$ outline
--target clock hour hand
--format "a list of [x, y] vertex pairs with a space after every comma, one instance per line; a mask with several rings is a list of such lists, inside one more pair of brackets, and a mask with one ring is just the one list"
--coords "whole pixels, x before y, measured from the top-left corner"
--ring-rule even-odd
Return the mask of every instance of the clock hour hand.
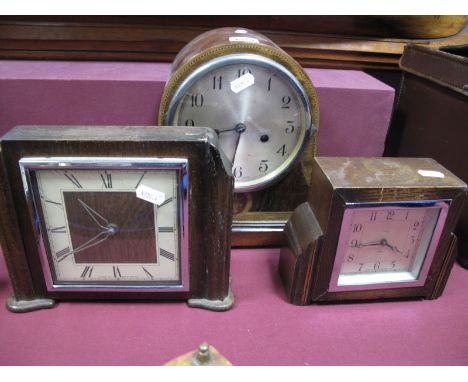
[[233, 128], [232, 128], [221, 130], [215, 129], [215, 131], [218, 135], [227, 132], [234, 131], [238, 133], [241, 133], [245, 131], [246, 129], [246, 128], [245, 124], [241, 123], [239, 123]]
[[109, 224], [108, 220], [104, 218], [104, 217], [94, 210], [84, 202], [80, 199], [78, 198], [77, 200], [89, 215], [96, 223], [98, 226], [106, 230], [107, 230], [107, 227]]
[[390, 245], [386, 239], [382, 239], [381, 241], [381, 245], [384, 246], [385, 246], [391, 249], [392, 251], [397, 252], [401, 254], [402, 252], [395, 246]]
[[105, 230], [107, 231], [102, 231], [84, 243], [80, 245], [74, 249], [64, 253], [60, 253], [60, 254], [61, 255], [57, 256], [57, 261], [60, 262], [69, 256], [85, 250], [92, 247], [97, 245], [104, 241], [110, 236], [114, 233], [113, 232], [109, 230]]

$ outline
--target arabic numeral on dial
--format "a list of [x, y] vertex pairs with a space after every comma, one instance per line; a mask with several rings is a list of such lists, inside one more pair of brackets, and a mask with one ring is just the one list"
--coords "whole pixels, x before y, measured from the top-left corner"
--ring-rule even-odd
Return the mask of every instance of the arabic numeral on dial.
[[186, 125], [184, 126], [195, 126], [194, 120], [190, 119], [186, 119], [184, 124]]
[[268, 85], [267, 90], [270, 91], [271, 91], [271, 86], [272, 78], [270, 77], [268, 81]]
[[391, 211], [388, 211], [387, 215], [387, 219], [388, 221], [392, 221], [395, 214], [395, 211], [393, 210], [389, 210]]
[[361, 232], [363, 227], [362, 224], [354, 224], [353, 227], [352, 232], [357, 233], [357, 232]]
[[238, 78], [245, 74], [250, 73], [250, 74], [252, 73], [251, 69], [247, 68], [242, 68], [244, 69], [238, 69], [237, 74], [237, 76]]
[[294, 132], [295, 131], [295, 127], [294, 125], [295, 121], [287, 121], [288, 126], [285, 128], [285, 132], [288, 134], [290, 134]]
[[216, 77], [218, 76], [213, 76], [213, 90], [217, 90], [215, 89], [221, 90], [222, 88], [222, 76]]
[[276, 152], [277, 153], [284, 157], [286, 153], [286, 148], [284, 143]]
[[413, 230], [416, 231], [417, 231], [419, 226], [420, 226], [421, 223], [418, 221], [416, 221], [413, 225]]
[[354, 253], [350, 253], [347, 258], [346, 261], [349, 262], [353, 262], [355, 258], [355, 254]]
[[380, 262], [376, 262], [373, 267], [374, 269], [374, 271], [378, 271], [380, 267]]
[[238, 166], [233, 169], [233, 174], [234, 178], [238, 178], [242, 177], [243, 173], [242, 171], [242, 167], [240, 166]]
[[204, 98], [202, 94], [196, 93], [198, 94], [192, 94], [191, 97], [191, 107], [202, 107], [204, 103]]
[[289, 96], [283, 96], [282, 99], [282, 107], [280, 108], [284, 109], [288, 109], [290, 108], [289, 104], [291, 103], [291, 97]]
[[261, 160], [260, 165], [258, 170], [260, 171], [258, 172], [263, 172], [263, 173], [267, 172], [268, 168], [268, 163], [267, 165], [268, 160]]
[[364, 263], [359, 263], [359, 266], [358, 271], [361, 272], [364, 266]]
[[354, 239], [350, 241], [350, 246], [356, 248], [358, 247], [358, 241], [355, 239]]
[[371, 214], [370, 220], [371, 222], [376, 220], [377, 216], [377, 212], [376, 211], [372, 211]]

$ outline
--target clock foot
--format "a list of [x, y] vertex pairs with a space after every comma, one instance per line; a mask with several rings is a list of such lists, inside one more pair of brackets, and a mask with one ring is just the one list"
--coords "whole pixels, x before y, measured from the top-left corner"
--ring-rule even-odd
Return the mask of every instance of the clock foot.
[[41, 299], [41, 298], [30, 300], [18, 300], [12, 295], [7, 299], [6, 306], [10, 311], [17, 313], [27, 312], [40, 309], [52, 308], [55, 304], [55, 300], [49, 299]]
[[190, 307], [196, 308], [200, 308], [215, 311], [224, 311], [229, 310], [233, 306], [235, 302], [235, 298], [232, 289], [230, 284], [228, 294], [225, 299], [221, 300], [197, 299], [189, 299], [187, 302]]

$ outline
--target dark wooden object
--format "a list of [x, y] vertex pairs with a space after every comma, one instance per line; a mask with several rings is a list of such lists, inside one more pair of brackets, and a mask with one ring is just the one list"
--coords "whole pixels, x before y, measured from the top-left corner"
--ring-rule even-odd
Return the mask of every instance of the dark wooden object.
[[[297, 162], [281, 175], [282, 179], [260, 190], [234, 194], [234, 204], [233, 245], [238, 246], [268, 246], [281, 245], [281, 233], [288, 216], [295, 207], [306, 200], [307, 196], [311, 160], [317, 154], [317, 135], [319, 124], [319, 109], [317, 96], [314, 86], [301, 66], [273, 42], [263, 35], [255, 31], [245, 30], [240, 36], [247, 41], [240, 42], [231, 40], [236, 36], [236, 28], [225, 27], [213, 30], [195, 38], [180, 51], [173, 63], [171, 74], [160, 103], [158, 122], [161, 125], [178, 124], [177, 118], [173, 118], [174, 112], [173, 107], [175, 96], [182, 86], [192, 74], [214, 60], [234, 54], [248, 54], [255, 55], [272, 60], [290, 72], [299, 82], [310, 105], [306, 115], [310, 114], [310, 123], [315, 130], [311, 137], [307, 136], [303, 150], [297, 157]], [[220, 110], [233, 108], [229, 103], [224, 104], [222, 100], [216, 105]], [[250, 115], [252, 107], [248, 106], [243, 112]], [[258, 116], [257, 124], [263, 125], [264, 121]]]
[[398, 70], [398, 61], [406, 44], [412, 43], [435, 47], [466, 44], [468, 40], [467, 16], [270, 16], [256, 16], [1, 16], [0, 21], [0, 58], [5, 59], [109, 60], [172, 61], [181, 48], [198, 35], [210, 29], [227, 26], [242, 27], [257, 30], [273, 40], [304, 66], [387, 69]]
[[[216, 303], [229, 301], [233, 303], [229, 281], [232, 210], [232, 193], [233, 181], [228, 164], [218, 150], [216, 136], [212, 129], [202, 128], [169, 128], [149, 126], [129, 127], [101, 126], [21, 126], [13, 129], [2, 138], [1, 147], [0, 179], [2, 186], [0, 193], [0, 240], [11, 280], [16, 301], [28, 302], [44, 299], [60, 300], [67, 299], [193, 299], [196, 305], [199, 300], [215, 304], [210, 309], [217, 309]], [[48, 292], [41, 267], [37, 245], [38, 239], [23, 188], [18, 161], [23, 157], [65, 156], [99, 157], [104, 155], [111, 157], [152, 157], [187, 158], [189, 162], [189, 247], [190, 291], [164, 293], [152, 291], [118, 292]]]
[[[312, 169], [312, 181], [308, 201], [297, 208], [285, 228], [285, 243], [281, 251], [279, 269], [289, 302], [299, 305], [305, 305], [313, 302], [372, 299], [422, 297], [433, 300], [441, 295], [456, 256], [454, 235], [452, 234], [466, 196], [466, 184], [433, 160], [420, 158], [348, 158], [316, 157]], [[412, 287], [351, 291], [329, 292], [329, 286], [344, 212], [346, 203], [371, 203], [412, 200], [451, 200], [446, 222], [424, 286]], [[445, 175], [444, 179], [418, 176], [418, 169], [438, 171]]]
[[[468, 58], [432, 49], [415, 46], [408, 46], [403, 54], [400, 66], [403, 72], [403, 76], [399, 93], [386, 144], [385, 155], [394, 156], [407, 156], [416, 157], [425, 156], [432, 157], [466, 182], [468, 182], [468, 168], [466, 160], [468, 149], [468, 130], [467, 126], [468, 108]], [[468, 205], [465, 205], [458, 225], [455, 230], [459, 240], [459, 262], [468, 269]]]

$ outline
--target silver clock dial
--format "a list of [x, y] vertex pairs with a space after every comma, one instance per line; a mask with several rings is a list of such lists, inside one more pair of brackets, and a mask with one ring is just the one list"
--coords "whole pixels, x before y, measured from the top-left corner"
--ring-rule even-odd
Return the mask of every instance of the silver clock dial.
[[259, 59], [251, 55], [235, 55], [219, 59], [194, 75], [182, 84], [169, 112], [170, 123], [176, 125], [213, 127], [217, 133], [221, 147], [233, 164], [232, 171], [235, 181], [235, 188], [237, 192], [258, 190], [271, 184], [281, 178], [296, 161], [310, 134], [310, 109], [309, 104], [297, 80], [279, 64], [265, 58]]

